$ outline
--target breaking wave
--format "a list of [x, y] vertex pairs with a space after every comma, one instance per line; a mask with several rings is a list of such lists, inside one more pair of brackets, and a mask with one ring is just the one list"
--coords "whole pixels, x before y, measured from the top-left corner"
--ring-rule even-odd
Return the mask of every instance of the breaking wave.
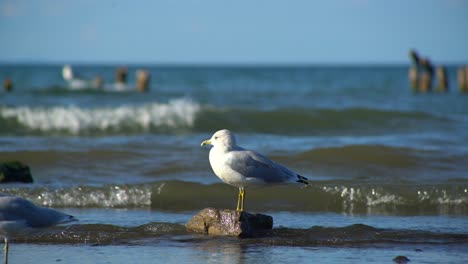
[[99, 208], [128, 208], [149, 207], [151, 204], [151, 199], [152, 185], [108, 185], [101, 187], [80, 186], [64, 188], [51, 188], [43, 187], [31, 189], [32, 188], [10, 187], [1, 188], [0, 192], [23, 197], [30, 200], [39, 205], [50, 207], [92, 207]]
[[429, 130], [434, 128], [434, 123], [443, 124], [451, 120], [422, 112], [408, 112], [361, 108], [335, 109], [298, 109], [283, 108], [271, 110], [262, 110], [239, 107], [220, 107], [201, 104], [191, 99], [180, 98], [171, 100], [167, 103], [149, 103], [138, 105], [127, 105], [91, 108], [85, 108], [77, 106], [55, 106], [43, 107], [21, 106], [6, 106], [0, 107], [0, 121], [3, 125], [2, 134], [70, 134], [77, 135], [112, 134], [119, 134], [174, 132], [181, 130], [203, 132], [211, 132], [222, 127], [227, 127], [238, 132], [247, 132], [281, 134], [322, 134], [331, 135], [344, 132], [358, 134], [398, 132], [419, 131], [425, 127]]
[[[449, 214], [464, 215], [468, 214], [468, 185], [459, 184], [421, 185], [420, 186], [383, 184], [377, 185], [355, 185], [344, 182], [311, 182], [311, 187], [300, 189], [296, 186], [280, 186], [269, 188], [251, 189], [247, 191], [247, 210], [266, 211], [330, 211], [344, 213], [354, 213], [431, 214]], [[180, 211], [199, 210], [206, 207], [229, 208], [234, 208], [237, 200], [237, 189], [222, 183], [207, 185], [198, 183], [181, 181], [160, 181], [152, 183], [135, 185], [109, 185], [98, 187], [82, 186], [58, 188], [1, 187], [0, 192], [24, 197], [44, 206], [59, 207], [136, 208], [151, 208], [157, 210]]]
[[105, 132], [109, 133], [134, 132], [142, 132], [154, 129], [165, 129], [191, 127], [194, 125], [196, 115], [200, 110], [200, 105], [192, 100], [183, 98], [171, 100], [167, 103], [151, 103], [140, 105], [126, 105], [115, 107], [89, 108], [83, 108], [75, 106], [33, 107], [25, 106], [0, 108], [0, 116], [7, 127], [6, 131], [27, 133], [46, 133], [53, 132], [57, 133], [82, 134], [92, 134]]

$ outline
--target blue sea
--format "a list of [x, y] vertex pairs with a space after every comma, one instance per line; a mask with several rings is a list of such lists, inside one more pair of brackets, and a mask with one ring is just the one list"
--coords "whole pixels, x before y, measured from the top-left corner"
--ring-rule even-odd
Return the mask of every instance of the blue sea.
[[[62, 65], [32, 64], [1, 64], [0, 80], [11, 79], [14, 85], [11, 92], [0, 91], [0, 161], [17, 160], [29, 165], [35, 182], [31, 184], [2, 184], [0, 192], [24, 197], [39, 205], [50, 207], [76, 216], [81, 221], [69, 225], [51, 228], [23, 237], [11, 238], [10, 263], [262, 263], [391, 263], [394, 257], [404, 255], [414, 263], [467, 263], [468, 253], [468, 96], [460, 93], [456, 84], [456, 66], [448, 67], [450, 90], [446, 93], [414, 93], [408, 83], [408, 66], [305, 66], [125, 65], [72, 65], [74, 74], [86, 85], [75, 85], [62, 79]], [[208, 159], [209, 149], [200, 147], [200, 143], [218, 130], [227, 128], [235, 132], [239, 146], [255, 150], [309, 178], [310, 187], [278, 186], [247, 190], [245, 210], [272, 215], [275, 228], [267, 235], [255, 238], [214, 237], [187, 232], [183, 224], [205, 207], [236, 208], [238, 189], [221, 182], [212, 172]], [[148, 93], [142, 93], [135, 90], [136, 72], [145, 68], [151, 75]], [[122, 87], [115, 84], [116, 69], [122, 66], [128, 68], [128, 82]], [[93, 81], [98, 75], [104, 83], [103, 88], [94, 87]]]

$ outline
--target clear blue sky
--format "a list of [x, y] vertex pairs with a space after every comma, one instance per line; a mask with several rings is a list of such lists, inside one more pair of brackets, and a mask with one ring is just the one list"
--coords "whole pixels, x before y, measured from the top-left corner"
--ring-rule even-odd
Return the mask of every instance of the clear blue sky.
[[166, 0], [0, 0], [0, 62], [48, 62], [65, 63], [69, 62], [100, 63], [255, 63], [317, 64], [352, 63], [408, 63], [408, 49], [414, 48], [421, 54], [430, 57], [434, 63], [468, 63], [468, 0], [462, 0], [292, 0], [186, 0], [182, 1]]

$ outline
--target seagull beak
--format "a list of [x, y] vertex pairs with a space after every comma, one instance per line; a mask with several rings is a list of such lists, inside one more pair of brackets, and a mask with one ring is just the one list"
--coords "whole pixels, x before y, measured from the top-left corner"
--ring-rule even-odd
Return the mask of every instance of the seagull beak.
[[202, 142], [201, 145], [202, 146], [211, 145], [211, 140], [206, 140]]

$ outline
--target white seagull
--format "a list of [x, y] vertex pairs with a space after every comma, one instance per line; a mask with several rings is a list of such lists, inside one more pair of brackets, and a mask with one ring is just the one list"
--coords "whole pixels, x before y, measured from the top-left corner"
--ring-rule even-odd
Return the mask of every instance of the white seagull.
[[5, 254], [4, 263], [8, 264], [8, 239], [12, 236], [33, 231], [38, 228], [45, 228], [60, 224], [76, 221], [78, 220], [74, 217], [49, 208], [37, 206], [28, 200], [15, 196], [0, 194], [0, 235], [4, 237], [5, 246], [4, 249]]
[[72, 68], [70, 65], [65, 65], [62, 69], [62, 75], [63, 79], [67, 82], [68, 88], [72, 89], [73, 90], [78, 90], [92, 88], [96, 88], [94, 83], [91, 81], [86, 80], [77, 78], [74, 76]]
[[254, 151], [245, 149], [237, 145], [235, 137], [231, 131], [225, 129], [218, 131], [209, 139], [202, 142], [200, 146], [212, 145], [209, 155], [209, 160], [214, 173], [224, 182], [228, 184], [239, 188], [238, 201], [236, 211], [244, 211], [245, 188], [252, 186], [257, 186], [278, 184], [287, 183], [300, 183], [308, 186], [308, 179], [300, 175], [280, 164], [270, 160], [261, 154]]

